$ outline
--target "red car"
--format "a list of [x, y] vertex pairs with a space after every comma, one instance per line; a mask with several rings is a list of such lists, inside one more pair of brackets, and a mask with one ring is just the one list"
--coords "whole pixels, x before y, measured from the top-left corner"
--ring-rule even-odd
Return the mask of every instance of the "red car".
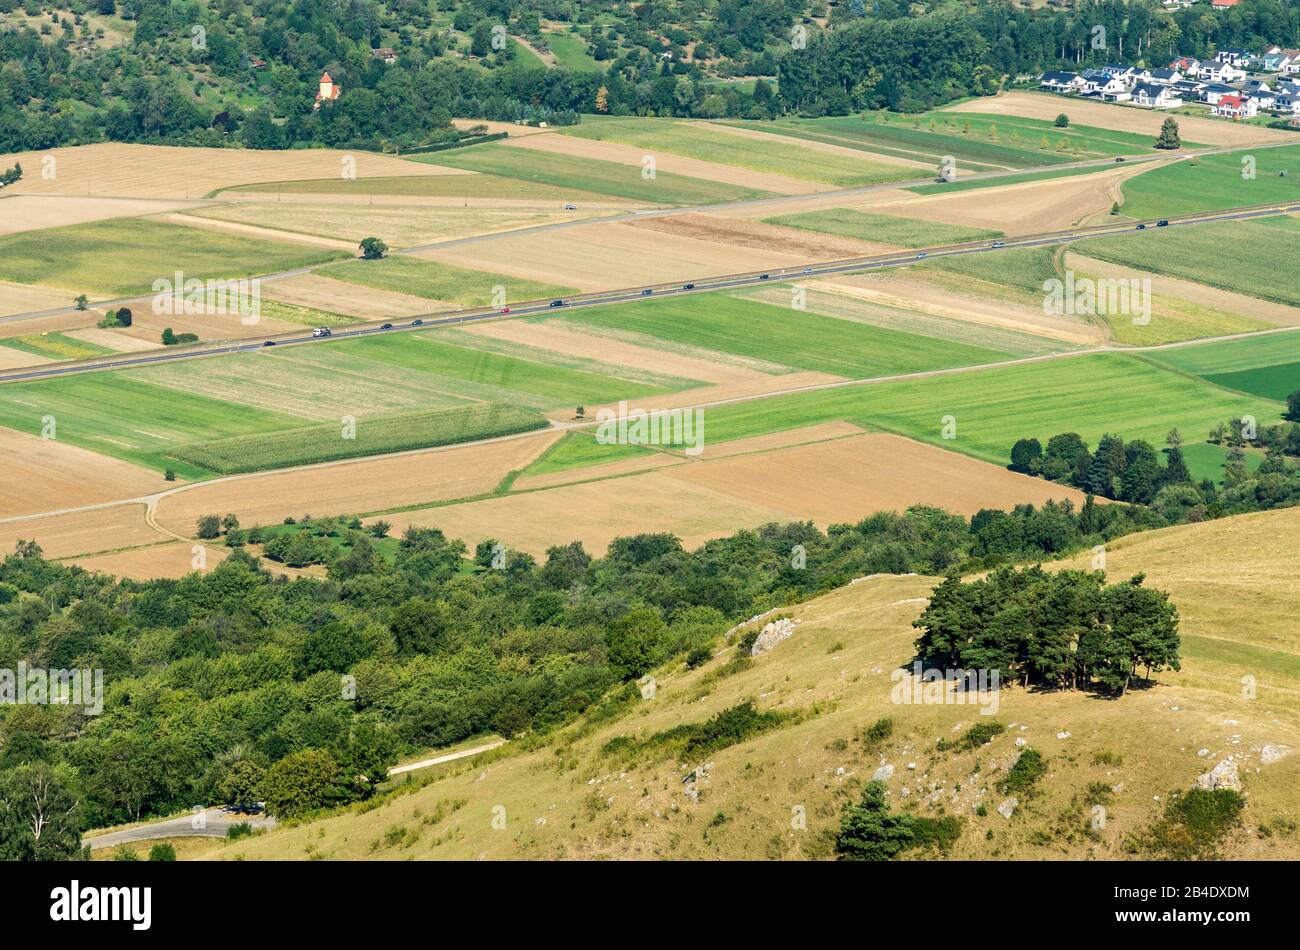
[[501, 308], [500, 313], [505, 314], [510, 312], [510, 308], [508, 307], [503, 307], [505, 308]]

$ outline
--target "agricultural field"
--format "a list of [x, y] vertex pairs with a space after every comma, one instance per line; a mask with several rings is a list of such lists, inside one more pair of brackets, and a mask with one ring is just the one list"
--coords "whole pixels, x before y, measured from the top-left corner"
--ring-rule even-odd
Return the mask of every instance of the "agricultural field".
[[640, 166], [549, 152], [544, 161], [532, 150], [495, 143], [470, 148], [414, 157], [415, 161], [574, 190], [575, 194], [592, 192], [659, 205], [699, 205], [761, 197], [768, 193], [737, 184], [727, 184], [658, 171], [653, 179], [644, 178]]
[[1300, 306], [1300, 291], [1286, 269], [1276, 266], [1276, 260], [1289, 258], [1300, 250], [1300, 222], [1288, 215], [1258, 220], [1217, 222], [1186, 227], [1155, 230], [1139, 236], [1127, 235], [1083, 240], [1072, 246], [1078, 253], [1112, 263], [1197, 282], [1232, 292], [1291, 306]]
[[[1286, 574], [1287, 553], [1300, 541], [1300, 520], [1295, 509], [1138, 534], [1108, 545], [1108, 580], [1144, 573], [1151, 585], [1169, 591], [1182, 616], [1182, 670], [1159, 673], [1154, 687], [1126, 695], [1124, 716], [1085, 693], [1031, 693], [1004, 687], [996, 715], [982, 717], [969, 705], [891, 703], [889, 671], [910, 660], [916, 630], [911, 626], [940, 578], [880, 575], [780, 610], [798, 626], [791, 638], [752, 660], [741, 661], [731, 643], [762, 623], [743, 626], [696, 670], [679, 663], [655, 670], [655, 701], [608, 707], [532, 744], [509, 744], [419, 783], [374, 808], [354, 809], [222, 847], [215, 856], [223, 860], [408, 859], [829, 859], [843, 806], [859, 796], [861, 782], [884, 762], [896, 766], [888, 781], [892, 801], [908, 813], [961, 815], [961, 833], [948, 856], [959, 859], [1132, 859], [1125, 843], [1161, 818], [1170, 789], [1187, 789], [1209, 766], [1198, 749], [1231, 751], [1240, 759], [1248, 796], [1245, 824], [1224, 845], [1236, 859], [1295, 858], [1294, 837], [1254, 831], [1287, 819], [1298, 807], [1295, 754], [1276, 760], [1262, 755], [1265, 744], [1290, 751], [1300, 745], [1295, 649], [1300, 640], [1295, 591]], [[699, 799], [682, 795], [692, 767], [675, 757], [619, 752], [619, 737], [644, 737], [692, 727], [761, 694], [758, 709], [790, 717], [711, 754]], [[1003, 797], [982, 774], [1007, 770], [1021, 751], [1019, 741], [1040, 752], [1049, 770], [1009, 820], [994, 810]], [[1094, 834], [1061, 835], [1061, 827], [1085, 826], [1090, 807], [1080, 792], [1108, 788], [1106, 826]], [[955, 741], [972, 726], [972, 717], [1004, 728], [977, 750], [940, 749], [937, 740]], [[494, 803], [512, 818], [514, 833], [495, 832], [488, 819]], [[791, 798], [803, 805], [807, 829], [791, 829]], [[1244, 676], [1258, 682], [1258, 702], [1242, 700]], [[1248, 605], [1262, 617], [1259, 625], [1239, 622]], [[1090, 554], [1065, 564], [1088, 568]], [[574, 767], [554, 768], [558, 756]]]
[[704, 298], [672, 299], [600, 308], [559, 317], [564, 326], [636, 334], [674, 344], [682, 344], [790, 367], [854, 378], [872, 377], [997, 361], [1008, 357], [1007, 353], [975, 346], [940, 341], [904, 331], [860, 324], [786, 307], [751, 302], [725, 295], [710, 295]]
[[1122, 213], [1136, 220], [1274, 203], [1294, 203], [1300, 209], [1300, 145], [1264, 148], [1203, 156], [1162, 165], [1132, 177], [1123, 184]]
[[[491, 201], [496, 202], [535, 202], [558, 208], [570, 201], [585, 206], [593, 202], [609, 205], [611, 196], [597, 192], [492, 174], [467, 173], [451, 175], [428, 175], [347, 179], [331, 178], [246, 185], [222, 191], [222, 196], [228, 198], [251, 194], [270, 194], [290, 196], [328, 196], [333, 199], [359, 200], [375, 197], [387, 199], [447, 199], [448, 203]], [[618, 203], [628, 205], [637, 203], [619, 199]]]
[[52, 361], [77, 360], [107, 354], [113, 352], [111, 348], [79, 340], [63, 333], [53, 332], [43, 334], [4, 338], [3, 347]]
[[[901, 434], [997, 464], [1007, 465], [1011, 447], [1019, 438], [1036, 437], [1041, 440], [1061, 432], [1075, 431], [1093, 446], [1104, 433], [1117, 433], [1127, 440], [1143, 439], [1160, 446], [1170, 427], [1198, 435], [1226, 419], [1252, 413], [1263, 425], [1278, 421], [1282, 406], [1278, 402], [1231, 392], [1130, 356], [1096, 354], [957, 373], [932, 378], [888, 382], [789, 395], [707, 410], [708, 440], [723, 441], [835, 420], [848, 420]], [[944, 437], [947, 418], [956, 436]]]
[[172, 280], [179, 270], [187, 279], [216, 280], [240, 278], [311, 265], [351, 256], [344, 252], [205, 230], [146, 219], [121, 219], [44, 230], [39, 241], [32, 241], [22, 234], [0, 237], [0, 278], [18, 283], [60, 287], [73, 291], [117, 297], [147, 293], [156, 279]]
[[[955, 157], [958, 171], [985, 171], [1057, 164], [1149, 152], [1154, 138], [1095, 126], [1071, 124], [1069, 128], [1057, 129], [1051, 120], [942, 110], [919, 115], [900, 115], [882, 112], [857, 116], [808, 119], [779, 119], [769, 125], [773, 133], [931, 163], [936, 169], [943, 156]], [[970, 105], [987, 105], [993, 100], [979, 99]]]
[[766, 223], [909, 248], [926, 247], [975, 241], [1003, 236], [1003, 232], [995, 230], [984, 230], [871, 213], [849, 209], [831, 209], [775, 216], [763, 219]]
[[[917, 178], [916, 169], [886, 161], [872, 162], [868, 157], [847, 152], [821, 150], [782, 141], [779, 136], [750, 135], [742, 137], [722, 129], [714, 129], [703, 123], [691, 123], [668, 119], [601, 118], [585, 120], [581, 125], [564, 130], [564, 134], [596, 141], [610, 141], [632, 146], [654, 153], [659, 151], [760, 173], [770, 173], [842, 188]], [[743, 171], [736, 176], [743, 179]]]
[[357, 260], [319, 270], [318, 275], [388, 291], [395, 291], [439, 302], [474, 307], [492, 306], [496, 286], [504, 287], [507, 301], [524, 301], [561, 296], [574, 292], [574, 288], [465, 268], [413, 257], [389, 257], [381, 260]]
[[274, 229], [325, 238], [342, 239], [354, 247], [366, 236], [379, 237], [391, 247], [405, 247], [479, 234], [484, 234], [589, 217], [588, 213], [510, 209], [441, 209], [425, 207], [363, 207], [350, 204], [310, 203], [278, 203], [251, 201], [224, 203], [191, 212], [192, 216], [209, 220]]
[[1110, 167], [1102, 165], [1077, 168], [1073, 167], [1026, 173], [1001, 175], [985, 178], [958, 178], [953, 181], [910, 186], [906, 189], [913, 193], [923, 195], [945, 194], [1018, 184], [1035, 183], [1079, 176], [1096, 174], [1109, 171]]
[[1149, 354], [1151, 360], [1200, 377], [1219, 386], [1268, 399], [1284, 401], [1289, 394], [1300, 390], [1300, 333], [1287, 332], [1260, 335], [1248, 338], [1159, 351]]

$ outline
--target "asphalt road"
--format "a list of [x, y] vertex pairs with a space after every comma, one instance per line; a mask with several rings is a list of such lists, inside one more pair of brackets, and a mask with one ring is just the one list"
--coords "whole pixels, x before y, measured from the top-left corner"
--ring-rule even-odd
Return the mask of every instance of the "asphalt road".
[[[1108, 224], [1022, 236], [993, 242], [979, 241], [826, 262], [768, 272], [751, 272], [691, 279], [679, 284], [657, 284], [567, 297], [560, 301], [532, 301], [501, 309], [479, 309], [436, 312], [398, 324], [376, 322], [336, 329], [329, 338], [314, 338], [308, 331], [242, 340], [236, 343], [197, 346], [63, 363], [0, 374], [0, 383], [27, 381], [113, 369], [136, 367], [215, 355], [253, 352], [277, 346], [323, 343], [341, 339], [498, 319], [506, 316], [517, 317], [592, 306], [602, 306], [668, 296], [679, 296], [800, 279], [912, 265], [922, 260], [1063, 244], [1097, 236], [1144, 235], [1158, 231], [1156, 218], [1143, 222]], [[1274, 216], [1300, 209], [1300, 205], [1272, 204], [1169, 217], [1168, 226], [1173, 227]]]

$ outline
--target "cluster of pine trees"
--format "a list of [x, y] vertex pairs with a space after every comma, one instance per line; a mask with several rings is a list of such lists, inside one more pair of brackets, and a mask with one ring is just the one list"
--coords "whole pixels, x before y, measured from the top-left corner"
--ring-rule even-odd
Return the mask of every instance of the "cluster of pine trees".
[[997, 670], [1000, 681], [1050, 689], [1094, 689], [1121, 696], [1140, 671], [1144, 679], [1165, 668], [1179, 670], [1178, 613], [1164, 592], [1143, 586], [1143, 574], [1109, 586], [1102, 571], [1065, 571], [1049, 573], [1036, 566], [1022, 570], [1004, 566], [983, 579], [965, 583], [955, 574], [934, 590], [928, 607], [913, 624], [922, 631], [915, 643], [918, 657], [927, 667], [948, 670]]

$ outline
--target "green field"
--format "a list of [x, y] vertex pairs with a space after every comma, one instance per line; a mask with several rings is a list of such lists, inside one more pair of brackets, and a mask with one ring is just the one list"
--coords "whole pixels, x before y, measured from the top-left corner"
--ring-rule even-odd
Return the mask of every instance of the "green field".
[[1243, 339], [1150, 353], [1151, 359], [1196, 375], [1220, 386], [1261, 397], [1283, 401], [1290, 393], [1300, 390], [1300, 331], [1262, 335]]
[[1004, 236], [1002, 231], [977, 229], [955, 225], [865, 212], [844, 208], [829, 209], [776, 216], [763, 219], [766, 223], [830, 234], [867, 241], [912, 248], [967, 242]]
[[653, 450], [637, 445], [617, 443], [605, 444], [599, 443], [590, 431], [568, 432], [563, 438], [530, 464], [520, 475], [527, 476], [540, 476], [650, 454]]
[[606, 201], [610, 196], [596, 192], [489, 174], [440, 174], [348, 179], [336, 178], [255, 184], [226, 189], [219, 193], [254, 192], [292, 194], [365, 195], [408, 197], [504, 198], [553, 200], [560, 206], [567, 202]]
[[1300, 288], [1287, 267], [1277, 264], [1300, 253], [1300, 222], [1286, 216], [1260, 220], [1219, 222], [1167, 229], [1153, 229], [1141, 235], [1133, 234], [1084, 240], [1074, 245], [1079, 253], [1143, 271], [1167, 274], [1227, 290], [1295, 306], [1300, 304]]
[[666, 299], [605, 307], [566, 315], [563, 320], [566, 325], [640, 334], [656, 339], [785, 365], [794, 369], [818, 371], [853, 378], [871, 377], [998, 361], [1009, 357], [1005, 352], [941, 340], [729, 296], [712, 294], [688, 299]]
[[[588, 118], [580, 125], [564, 129], [564, 134], [600, 141], [610, 141], [645, 149], [649, 152], [662, 151], [698, 160], [843, 187], [917, 178], [916, 170], [890, 163], [876, 162], [834, 152], [807, 148], [774, 138], [747, 137], [673, 119], [628, 118]], [[767, 131], [766, 125], [758, 126], [729, 123], [736, 126]]]
[[349, 253], [137, 218], [127, 218], [42, 230], [36, 240], [29, 234], [14, 234], [0, 237], [0, 279], [27, 284], [42, 284], [81, 292], [120, 296], [149, 292], [155, 279], [173, 280], [177, 271], [187, 279], [220, 280], [261, 275], [350, 257]]
[[325, 276], [379, 289], [398, 292], [469, 307], [487, 307], [492, 305], [495, 287], [504, 286], [507, 299], [512, 302], [563, 296], [576, 292], [571, 288], [541, 283], [520, 278], [469, 269], [409, 256], [372, 260], [354, 260], [319, 270]]
[[574, 31], [548, 32], [544, 36], [550, 51], [555, 57], [558, 64], [575, 70], [596, 71], [603, 69], [602, 65], [590, 55], [586, 41]]
[[354, 439], [343, 438], [340, 423], [327, 423], [284, 431], [255, 434], [176, 447], [174, 457], [204, 469], [225, 475], [452, 444], [543, 428], [549, 425], [544, 417], [519, 407], [497, 404], [478, 404], [461, 408], [378, 416], [357, 420]]
[[767, 192], [742, 186], [715, 182], [662, 172], [653, 179], [643, 179], [641, 166], [536, 151], [491, 143], [460, 150], [452, 150], [418, 157], [414, 160], [574, 190], [574, 194], [593, 192], [660, 205], [693, 205], [717, 203], [766, 196]]
[[972, 279], [1003, 289], [1008, 293], [1021, 298], [1029, 297], [1041, 302], [1044, 292], [1044, 281], [1059, 276], [1056, 264], [1057, 248], [1048, 246], [1035, 248], [1014, 248], [981, 254], [970, 254], [929, 260], [912, 266], [919, 273], [942, 280], [951, 279], [955, 286], [966, 286]]
[[200, 477], [208, 473], [199, 466], [173, 464], [168, 455], [177, 445], [301, 427], [305, 421], [291, 415], [157, 385], [116, 372], [103, 372], [29, 383], [7, 384], [0, 388], [0, 425], [32, 434], [40, 434], [47, 415], [55, 418], [57, 438], [70, 444], [137, 463], [158, 470], [173, 466], [181, 477]]
[[937, 111], [920, 115], [877, 113], [857, 116], [804, 119], [781, 119], [763, 126], [765, 130], [804, 139], [846, 146], [934, 163], [947, 155], [956, 158], [959, 172], [1048, 165], [1149, 152], [1153, 144], [1153, 137], [1072, 124], [1068, 129], [1056, 129], [1051, 122], [1017, 117]]
[[[1102, 434], [1112, 431], [1129, 440], [1142, 438], [1160, 447], [1169, 428], [1179, 427], [1191, 442], [1230, 417], [1251, 413], [1263, 424], [1277, 421], [1280, 404], [1229, 392], [1134, 357], [1112, 354], [1099, 354], [934, 377], [803, 393], [708, 409], [706, 423], [710, 441], [724, 441], [841, 419], [886, 429], [997, 464], [1008, 464], [1011, 446], [1021, 437], [1045, 438], [1073, 430], [1094, 446]], [[942, 438], [945, 416], [956, 419], [956, 439]]]
[[108, 354], [114, 351], [106, 347], [82, 341], [58, 332], [4, 338], [0, 342], [3, 346], [33, 355], [55, 360], [75, 360]]
[[[1123, 214], [1139, 219], [1281, 202], [1294, 202], [1300, 207], [1300, 145], [1272, 148], [1245, 149], [1236, 152], [1198, 157], [1145, 171], [1123, 183]], [[1254, 178], [1243, 177], [1244, 159], [1254, 160]]]

